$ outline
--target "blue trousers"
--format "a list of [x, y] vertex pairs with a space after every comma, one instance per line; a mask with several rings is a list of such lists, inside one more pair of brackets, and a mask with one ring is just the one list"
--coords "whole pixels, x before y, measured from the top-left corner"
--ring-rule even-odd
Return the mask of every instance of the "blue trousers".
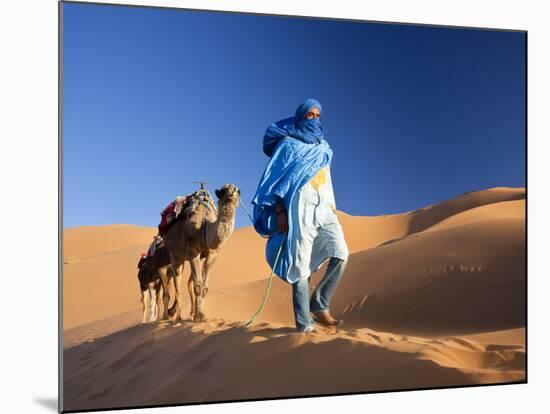
[[292, 285], [292, 295], [294, 312], [296, 327], [298, 331], [302, 331], [314, 323], [311, 317], [310, 312], [329, 309], [331, 299], [340, 280], [346, 268], [347, 260], [331, 257], [324, 276], [313, 292], [310, 299], [309, 294], [310, 276], [306, 278], [301, 279]]

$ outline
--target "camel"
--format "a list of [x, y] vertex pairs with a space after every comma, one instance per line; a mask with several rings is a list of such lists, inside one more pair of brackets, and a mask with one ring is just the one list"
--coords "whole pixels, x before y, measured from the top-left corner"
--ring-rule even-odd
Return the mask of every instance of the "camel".
[[203, 310], [203, 302], [208, 290], [209, 279], [212, 268], [224, 244], [229, 238], [234, 230], [235, 214], [240, 198], [240, 190], [235, 185], [227, 184], [214, 191], [218, 199], [218, 209], [212, 204], [204, 202], [185, 209], [185, 219], [175, 222], [165, 235], [164, 242], [170, 257], [170, 269], [173, 275], [175, 290], [175, 299], [173, 307], [168, 310], [170, 298], [167, 286], [169, 277], [165, 267], [158, 268], [158, 273], [162, 283], [164, 308], [162, 319], [166, 319], [176, 313], [176, 321], [183, 319], [181, 315], [183, 299], [181, 281], [184, 262], [190, 261], [191, 271], [188, 286], [191, 302], [190, 318], [197, 322], [204, 321], [206, 317]]
[[[165, 246], [161, 244], [157, 248], [152, 256], [142, 258], [138, 265], [138, 278], [141, 294], [141, 301], [143, 306], [142, 323], [151, 322], [155, 322], [158, 318], [158, 305], [160, 304], [162, 283], [157, 269], [160, 267], [166, 268], [168, 279], [174, 275], [169, 267], [170, 263], [169, 253]], [[149, 310], [149, 318], [147, 321], [147, 310]]]
[[[159, 278], [155, 278], [150, 265], [145, 261], [138, 271], [138, 278], [140, 286], [141, 296], [141, 302], [143, 306], [142, 319], [141, 323], [152, 322], [156, 321], [158, 316], [158, 307], [157, 303], [160, 301], [161, 283]], [[147, 311], [149, 309], [149, 318], [147, 321]]]

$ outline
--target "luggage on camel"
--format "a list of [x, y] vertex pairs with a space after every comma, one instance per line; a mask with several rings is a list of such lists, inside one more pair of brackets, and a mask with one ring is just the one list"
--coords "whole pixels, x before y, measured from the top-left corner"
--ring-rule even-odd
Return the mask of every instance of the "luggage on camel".
[[199, 204], [203, 204], [208, 208], [212, 208], [216, 213], [217, 209], [215, 203], [210, 194], [206, 189], [202, 188], [193, 193], [185, 196], [179, 196], [167, 206], [164, 209], [161, 213], [161, 222], [158, 226], [158, 232], [161, 237], [165, 236], [173, 223], [187, 216], [198, 207]]
[[179, 196], [167, 206], [163, 210], [160, 214], [161, 214], [161, 222], [158, 226], [159, 235], [164, 236], [167, 232], [170, 226], [174, 219], [178, 217], [186, 203], [188, 197], [184, 196]]

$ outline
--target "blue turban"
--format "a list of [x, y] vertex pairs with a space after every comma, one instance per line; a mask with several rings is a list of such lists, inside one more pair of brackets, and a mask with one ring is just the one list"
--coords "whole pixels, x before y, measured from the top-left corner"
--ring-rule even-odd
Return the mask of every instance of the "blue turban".
[[263, 151], [268, 157], [272, 156], [276, 146], [284, 137], [289, 136], [308, 144], [317, 143], [324, 139], [324, 134], [319, 118], [308, 119], [304, 119], [304, 117], [312, 107], [317, 107], [322, 114], [322, 108], [320, 103], [316, 100], [311, 98], [299, 105], [295, 113], [295, 116], [283, 119], [272, 124], [266, 130], [263, 141]]

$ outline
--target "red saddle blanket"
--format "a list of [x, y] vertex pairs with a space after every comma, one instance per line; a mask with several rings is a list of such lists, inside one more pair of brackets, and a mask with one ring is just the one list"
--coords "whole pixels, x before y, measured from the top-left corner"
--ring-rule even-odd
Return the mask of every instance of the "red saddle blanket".
[[158, 224], [158, 229], [160, 236], [164, 236], [167, 232], [170, 225], [176, 217], [180, 214], [187, 202], [189, 196], [179, 196], [167, 206], [164, 209], [161, 213], [161, 221], [159, 225]]

